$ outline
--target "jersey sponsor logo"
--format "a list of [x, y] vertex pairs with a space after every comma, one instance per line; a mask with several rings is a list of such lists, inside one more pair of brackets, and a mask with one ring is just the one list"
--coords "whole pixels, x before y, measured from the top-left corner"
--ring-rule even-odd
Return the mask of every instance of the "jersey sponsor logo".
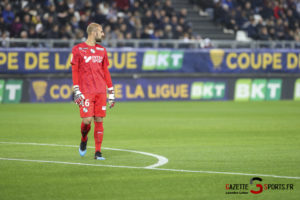
[[94, 49], [90, 49], [91, 53], [95, 53], [95, 50]]
[[104, 48], [96, 47], [96, 50], [104, 51]]
[[88, 63], [91, 59], [92, 56], [87, 56], [89, 57], [85, 56], [84, 57], [85, 63]]
[[78, 48], [80, 51], [87, 52], [85, 51], [89, 48], [85, 48], [80, 47]]
[[103, 57], [101, 56], [84, 56], [85, 63], [90, 63], [88, 62], [92, 61], [92, 63], [101, 63], [103, 59]]

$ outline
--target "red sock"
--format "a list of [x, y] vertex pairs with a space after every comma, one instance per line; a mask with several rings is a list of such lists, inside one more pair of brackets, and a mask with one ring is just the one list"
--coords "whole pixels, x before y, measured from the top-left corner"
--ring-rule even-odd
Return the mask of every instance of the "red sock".
[[95, 152], [99, 151], [100, 153], [101, 151], [101, 146], [103, 138], [103, 122], [96, 122], [95, 120], [94, 124], [95, 124], [94, 132], [95, 148]]
[[81, 133], [82, 135], [81, 140], [82, 142], [86, 142], [87, 141], [87, 137], [89, 130], [90, 132], [91, 125], [89, 124], [87, 125], [82, 122], [81, 125]]

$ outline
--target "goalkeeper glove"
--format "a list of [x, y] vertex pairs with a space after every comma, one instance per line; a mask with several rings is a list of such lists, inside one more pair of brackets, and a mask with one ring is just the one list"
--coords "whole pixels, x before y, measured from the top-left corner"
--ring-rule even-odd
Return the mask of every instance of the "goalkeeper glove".
[[108, 88], [108, 100], [109, 106], [110, 108], [114, 107], [115, 103], [115, 100], [114, 89], [115, 88], [112, 87]]
[[79, 89], [79, 87], [80, 86], [76, 85], [74, 86], [73, 87], [73, 98], [75, 103], [79, 105], [83, 105], [85, 97], [84, 96]]

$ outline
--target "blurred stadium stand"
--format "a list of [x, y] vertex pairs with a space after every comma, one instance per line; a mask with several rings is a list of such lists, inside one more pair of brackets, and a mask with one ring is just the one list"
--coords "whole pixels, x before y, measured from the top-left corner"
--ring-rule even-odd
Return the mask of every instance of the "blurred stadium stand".
[[[3, 0], [0, 4], [0, 31], [2, 39], [1, 46], [24, 46], [28, 47], [39, 45], [43, 47], [67, 47], [86, 39], [85, 31], [87, 24], [93, 21], [103, 24], [106, 37], [106, 45], [114, 47], [159, 47], [182, 48], [205, 48], [214, 46], [221, 47], [226, 43], [225, 47], [234, 48], [240, 46], [240, 43], [223, 42], [223, 40], [235, 40], [246, 42], [241, 46], [255, 48], [259, 48], [261, 43], [252, 44], [252, 40], [271, 41], [300, 41], [300, 31], [299, 22], [300, 2], [296, 0], [280, 0], [276, 1], [254, 0], [168, 0], [161, 1], [155, 0], [116, 0], [112, 1], [104, 0], [26, 0], [17, 0], [13, 1]], [[298, 48], [299, 44], [294, 45], [286, 42], [276, 44], [272, 42], [267, 45], [264, 41], [262, 47], [286, 47], [286, 43], [292, 48]], [[41, 40], [34, 42], [28, 39], [47, 39], [47, 42]], [[19, 37], [23, 42], [14, 39]], [[54, 39], [63, 41], [58, 42]]]

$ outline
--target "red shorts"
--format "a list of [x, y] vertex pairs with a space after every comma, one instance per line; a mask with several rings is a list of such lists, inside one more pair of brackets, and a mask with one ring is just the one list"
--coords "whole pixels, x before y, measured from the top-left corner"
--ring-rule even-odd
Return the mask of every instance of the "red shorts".
[[83, 94], [85, 98], [84, 105], [82, 106], [80, 106], [80, 114], [81, 118], [92, 117], [105, 117], [106, 115], [106, 108], [107, 94], [103, 93], [100, 94]]

